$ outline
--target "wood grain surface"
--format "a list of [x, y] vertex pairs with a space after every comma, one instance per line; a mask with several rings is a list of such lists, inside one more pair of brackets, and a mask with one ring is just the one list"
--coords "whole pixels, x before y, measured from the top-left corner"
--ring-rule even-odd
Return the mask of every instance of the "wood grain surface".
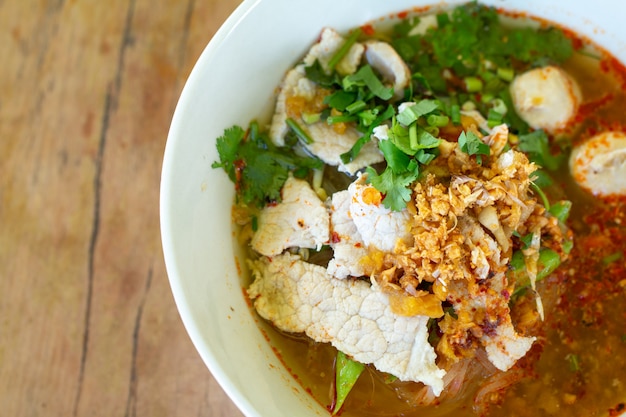
[[200, 52], [240, 0], [0, 0], [0, 416], [242, 416], [211, 376], [189, 340], [173, 302], [165, 270], [160, 241], [158, 202], [161, 162], [170, 121], [183, 84]]

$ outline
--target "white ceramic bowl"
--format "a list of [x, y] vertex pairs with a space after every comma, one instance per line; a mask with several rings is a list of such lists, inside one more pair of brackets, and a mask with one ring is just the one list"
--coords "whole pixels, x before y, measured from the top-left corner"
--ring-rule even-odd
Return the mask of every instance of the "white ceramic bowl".
[[[440, 5], [437, 1], [411, 0], [320, 0], [312, 1], [290, 0], [245, 0], [224, 24], [207, 46], [189, 77], [173, 117], [164, 157], [161, 188], [161, 223], [164, 254], [171, 287], [183, 322], [194, 344], [207, 366], [226, 392], [245, 415], [266, 417], [327, 416], [327, 411], [313, 400], [286, 371], [262, 335], [244, 298], [237, 267], [230, 218], [234, 189], [223, 171], [210, 168], [217, 157], [214, 140], [235, 123], [245, 127], [251, 119], [269, 114], [275, 89], [286, 70], [296, 62], [315, 40], [325, 25], [344, 31], [391, 13], [431, 4]], [[483, 3], [513, 10], [522, 11], [560, 23], [590, 38], [626, 63], [626, 25], [622, 22], [626, 12], [626, 2], [611, 0], [594, 0], [592, 7], [588, 0], [488, 0]], [[462, 3], [451, 0], [447, 4]]]

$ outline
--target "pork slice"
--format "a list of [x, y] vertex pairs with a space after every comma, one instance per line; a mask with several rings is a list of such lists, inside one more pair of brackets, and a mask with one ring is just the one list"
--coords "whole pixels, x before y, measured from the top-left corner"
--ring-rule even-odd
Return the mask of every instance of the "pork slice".
[[409, 223], [411, 218], [407, 210], [399, 211], [393, 211], [385, 207], [382, 203], [382, 196], [379, 191], [369, 184], [361, 177], [347, 188], [351, 196], [350, 207], [350, 214], [366, 246], [375, 248], [385, 252], [392, 252], [399, 240], [409, 244], [413, 241]]
[[331, 200], [331, 241], [330, 245], [334, 251], [334, 255], [328, 265], [327, 272], [337, 278], [342, 279], [349, 276], [358, 277], [364, 275], [364, 270], [360, 261], [368, 252], [355, 224], [353, 222], [349, 211], [351, 198], [349, 192], [345, 190], [334, 193]]
[[258, 221], [258, 228], [251, 241], [252, 248], [261, 254], [271, 256], [279, 254], [288, 248], [294, 247], [319, 249], [329, 240], [330, 222], [329, 214], [324, 204], [306, 181], [289, 176], [281, 191], [282, 201], [278, 204], [266, 206], [260, 213]]
[[264, 257], [251, 263], [254, 281], [247, 291], [258, 313], [284, 332], [303, 333], [318, 342], [331, 343], [334, 347], [362, 363], [372, 364], [380, 371], [389, 373], [404, 381], [421, 382], [431, 387], [436, 396], [443, 390], [443, 378], [445, 371], [436, 367], [436, 352], [428, 342], [427, 316], [399, 316], [391, 312], [388, 296], [379, 290], [376, 284], [358, 280], [341, 280], [333, 278], [323, 267], [304, 262], [296, 255], [287, 253], [271, 258]]

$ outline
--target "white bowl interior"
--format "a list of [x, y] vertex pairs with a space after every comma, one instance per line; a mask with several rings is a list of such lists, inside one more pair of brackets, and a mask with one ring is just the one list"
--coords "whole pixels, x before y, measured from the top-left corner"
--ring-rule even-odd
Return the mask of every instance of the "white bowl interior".
[[[236, 260], [230, 216], [235, 191], [223, 171], [211, 169], [211, 163], [218, 159], [214, 140], [235, 123], [245, 127], [251, 119], [268, 115], [276, 88], [286, 70], [295, 63], [315, 40], [325, 25], [342, 31], [411, 7], [442, 3], [419, 0], [397, 0], [386, 2], [379, 0], [319, 0], [312, 2], [285, 0], [246, 0], [223, 25], [201, 55], [183, 91], [173, 119], [164, 157], [161, 188], [161, 225], [164, 254], [171, 287], [183, 322], [195, 346], [211, 372], [246, 416], [325, 416], [329, 413], [308, 395], [283, 367], [259, 329], [243, 295], [238, 268], [243, 261]], [[484, 3], [507, 9], [522, 11], [563, 24], [595, 41], [626, 63], [626, 30], [622, 22], [626, 9], [626, 3], [609, 0], [593, 1], [593, 15], [589, 14], [589, 0], [489, 0]], [[451, 0], [448, 5], [462, 2]]]

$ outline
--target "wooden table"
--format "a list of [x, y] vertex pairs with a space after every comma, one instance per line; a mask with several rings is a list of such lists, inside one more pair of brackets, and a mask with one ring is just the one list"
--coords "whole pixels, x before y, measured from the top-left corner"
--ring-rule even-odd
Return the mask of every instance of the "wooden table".
[[165, 270], [160, 243], [158, 195], [162, 157], [170, 120], [183, 84], [199, 54], [225, 18], [238, 4], [240, 0], [0, 0], [0, 416], [241, 416], [211, 376], [189, 340], [173, 302]]

